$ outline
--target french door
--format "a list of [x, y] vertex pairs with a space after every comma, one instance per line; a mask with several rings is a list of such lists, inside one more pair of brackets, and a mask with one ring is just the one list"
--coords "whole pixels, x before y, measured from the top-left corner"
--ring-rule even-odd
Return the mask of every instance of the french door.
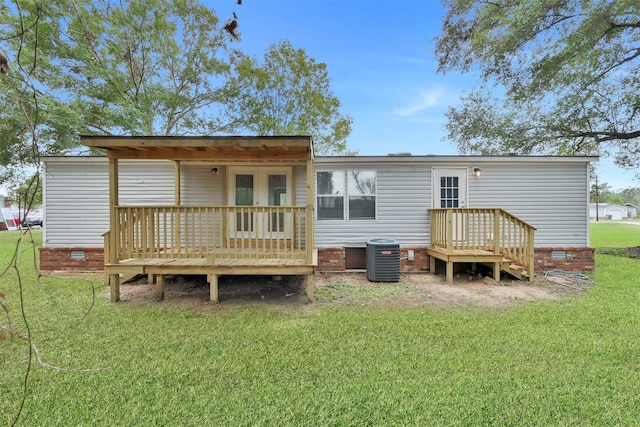
[[244, 211], [240, 210], [231, 215], [230, 222], [230, 235], [245, 238], [281, 238], [291, 236], [291, 214], [277, 209], [269, 209], [269, 207], [290, 206], [291, 202], [291, 181], [292, 169], [288, 167], [231, 167], [229, 177], [229, 203], [234, 206], [261, 207], [265, 209], [248, 209]]

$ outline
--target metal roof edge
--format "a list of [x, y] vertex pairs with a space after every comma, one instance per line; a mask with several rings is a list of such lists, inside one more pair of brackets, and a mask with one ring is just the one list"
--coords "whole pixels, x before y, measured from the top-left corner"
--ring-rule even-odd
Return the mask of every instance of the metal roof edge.
[[540, 163], [550, 162], [567, 163], [585, 163], [598, 161], [600, 156], [496, 156], [480, 156], [458, 155], [412, 155], [410, 156], [316, 156], [314, 160], [317, 163], [376, 163], [439, 163], [454, 162], [495, 163], [531, 162]]
[[[439, 163], [451, 162], [498, 163], [531, 162], [541, 163], [548, 162], [571, 163], [585, 163], [599, 160], [599, 156], [467, 156], [445, 155], [441, 156], [427, 155], [413, 155], [411, 156], [314, 156], [313, 161], [320, 164], [341, 163]], [[106, 156], [41, 156], [42, 162], [96, 162], [109, 160]]]

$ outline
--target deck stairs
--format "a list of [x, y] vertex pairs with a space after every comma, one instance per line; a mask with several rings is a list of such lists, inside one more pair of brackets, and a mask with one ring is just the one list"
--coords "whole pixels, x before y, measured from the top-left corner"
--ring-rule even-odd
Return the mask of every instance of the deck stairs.
[[500, 208], [446, 208], [446, 209], [431, 209], [431, 234], [430, 245], [427, 252], [430, 257], [431, 271], [435, 271], [436, 259], [444, 261], [446, 265], [447, 282], [453, 282], [454, 263], [479, 263], [493, 267], [493, 278], [499, 281], [501, 272], [505, 272], [520, 280], [532, 280], [534, 276], [534, 240], [535, 228], [512, 214]]

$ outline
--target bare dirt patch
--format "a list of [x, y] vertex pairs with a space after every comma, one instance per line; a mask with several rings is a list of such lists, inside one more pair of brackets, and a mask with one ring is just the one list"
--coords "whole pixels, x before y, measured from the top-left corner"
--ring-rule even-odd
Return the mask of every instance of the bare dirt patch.
[[[419, 307], [423, 306], [450, 307], [460, 306], [507, 307], [533, 301], [558, 299], [583, 291], [584, 287], [576, 286], [564, 278], [549, 278], [539, 277], [532, 282], [504, 279], [499, 283], [488, 277], [457, 277], [453, 284], [447, 284], [442, 275], [426, 274], [402, 274], [400, 282], [369, 282], [365, 273], [318, 273], [315, 277], [315, 307], [347, 304]], [[305, 285], [302, 276], [221, 276], [219, 280], [219, 294], [220, 306], [235, 306], [249, 303], [296, 307], [304, 306], [307, 301]], [[211, 305], [209, 298], [209, 287], [205, 276], [176, 276], [168, 275], [165, 279], [165, 303], [196, 307]], [[121, 300], [135, 302], [155, 301], [155, 285], [147, 283], [147, 276], [142, 276], [121, 285]]]

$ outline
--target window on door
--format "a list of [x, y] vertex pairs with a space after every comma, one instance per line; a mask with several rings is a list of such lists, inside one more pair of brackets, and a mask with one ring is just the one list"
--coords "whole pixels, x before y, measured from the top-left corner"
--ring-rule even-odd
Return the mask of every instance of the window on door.
[[466, 192], [467, 172], [467, 168], [435, 168], [432, 170], [433, 182], [433, 208], [457, 208], [466, 207]]
[[[267, 176], [267, 202], [268, 206], [287, 206], [287, 174], [273, 174], [269, 173]], [[285, 222], [284, 217], [284, 213], [274, 213], [272, 212], [268, 219], [268, 230], [273, 231], [284, 232], [284, 226]]]
[[440, 208], [458, 208], [460, 200], [459, 181], [459, 177], [455, 176], [449, 176], [445, 177], [440, 177]]
[[[235, 205], [240, 206], [254, 206], [254, 174], [235, 174]], [[236, 215], [236, 231], [242, 231], [244, 230], [252, 232], [254, 231], [254, 214], [247, 212], [242, 213], [238, 212]]]

